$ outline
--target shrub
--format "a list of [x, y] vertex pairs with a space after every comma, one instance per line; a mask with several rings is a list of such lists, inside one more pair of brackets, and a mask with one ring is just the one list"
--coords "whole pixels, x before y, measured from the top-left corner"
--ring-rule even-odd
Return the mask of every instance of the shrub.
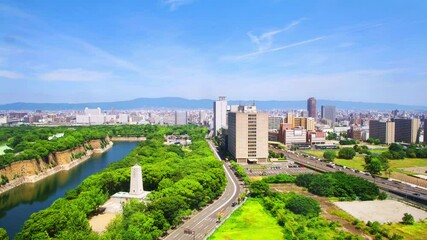
[[356, 154], [355, 150], [352, 148], [343, 148], [341, 149], [340, 149], [338, 154], [339, 158], [345, 159], [349, 159], [349, 160], [354, 158]]
[[384, 192], [380, 192], [379, 196], [378, 194], [378, 198], [379, 200], [383, 200], [387, 199], [387, 194]]
[[323, 155], [324, 158], [329, 161], [333, 161], [336, 157], [336, 152], [332, 150], [326, 150]]
[[413, 225], [415, 222], [414, 218], [411, 214], [407, 213], [405, 213], [402, 219], [403, 224], [408, 225]]
[[286, 205], [286, 208], [296, 214], [300, 214], [309, 217], [316, 217], [319, 215], [320, 211], [320, 206], [318, 202], [312, 198], [303, 196], [301, 195], [297, 195], [290, 199]]

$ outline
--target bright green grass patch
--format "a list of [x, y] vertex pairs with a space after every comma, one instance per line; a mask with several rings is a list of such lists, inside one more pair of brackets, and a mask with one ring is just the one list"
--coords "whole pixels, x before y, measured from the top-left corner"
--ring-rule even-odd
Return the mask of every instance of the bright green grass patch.
[[371, 149], [369, 150], [371, 153], [380, 154], [386, 151], [388, 151], [388, 149], [386, 148], [382, 149]]
[[362, 156], [357, 156], [350, 160], [344, 159], [335, 159], [334, 162], [336, 164], [342, 165], [353, 169], [357, 169], [361, 171], [364, 171], [364, 167], [363, 165], [365, 164], [364, 157]]
[[323, 157], [324, 150], [306, 150], [302, 151], [302, 152], [312, 155], [319, 157], [320, 157], [324, 158]]
[[389, 160], [389, 163], [391, 167], [399, 168], [416, 167], [427, 167], [427, 159], [417, 158], [406, 158], [402, 160]]
[[386, 228], [390, 230], [390, 233], [395, 233], [400, 235], [404, 237], [405, 240], [423, 240], [427, 239], [427, 221], [421, 221], [423, 222], [418, 222], [413, 225], [406, 225], [399, 223], [388, 225], [386, 224], [382, 225]]
[[0, 145], [0, 155], [3, 155], [5, 150], [10, 149], [12, 149], [6, 145]]
[[234, 239], [241, 239], [262, 240], [266, 239], [273, 240], [279, 240], [284, 238], [282, 231], [282, 227], [279, 226], [275, 218], [266, 210], [258, 200], [249, 198], [246, 203], [236, 210], [216, 232], [209, 238], [210, 240], [217, 239], [223, 240]]

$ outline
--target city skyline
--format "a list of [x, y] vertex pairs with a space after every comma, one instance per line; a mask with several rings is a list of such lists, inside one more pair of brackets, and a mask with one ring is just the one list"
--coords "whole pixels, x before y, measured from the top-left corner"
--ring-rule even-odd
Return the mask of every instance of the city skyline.
[[213, 2], [184, 0], [176, 1], [159, 0], [142, 2], [130, 1], [125, 4], [114, 2], [59, 2], [1, 1], [0, 8], [0, 51], [0, 104], [15, 102], [95, 102], [124, 100], [142, 97], [155, 97], [174, 96], [197, 99], [214, 99], [221, 94], [233, 99], [252, 99], [255, 95], [260, 100], [304, 100], [310, 95], [320, 99], [423, 105], [427, 97], [418, 90], [427, 87], [426, 57], [427, 47], [423, 40], [427, 38], [426, 3], [421, 1], [407, 2], [401, 1], [349, 2], [331, 1], [327, 3], [319, 1], [295, 2], [276, 1], [250, 2], [244, 5], [238, 2], [218, 1]]

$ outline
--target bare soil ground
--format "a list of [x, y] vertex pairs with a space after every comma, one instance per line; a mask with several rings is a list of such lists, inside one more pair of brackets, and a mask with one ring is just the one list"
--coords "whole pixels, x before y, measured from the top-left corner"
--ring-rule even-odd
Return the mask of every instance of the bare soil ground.
[[92, 230], [98, 233], [102, 233], [105, 232], [108, 225], [116, 216], [122, 213], [122, 204], [125, 200], [117, 198], [110, 198], [101, 206], [106, 208], [104, 212], [101, 214], [94, 216], [90, 219], [89, 218], [89, 223], [92, 228]]
[[399, 180], [416, 185], [427, 188], [427, 180], [426, 180], [419, 178], [407, 175], [402, 173], [396, 172], [392, 172], [390, 176], [392, 178]]
[[381, 223], [390, 223], [388, 222], [396, 223], [402, 221], [403, 213], [408, 213], [412, 215], [416, 221], [422, 220], [427, 218], [427, 212], [394, 200], [377, 200], [373, 201], [363, 201], [341, 202], [334, 202], [336, 205], [353, 216], [365, 222], [370, 221], [377, 221]]
[[326, 198], [322, 197], [312, 194], [305, 189], [301, 187], [297, 186], [293, 184], [272, 184], [270, 186], [271, 190], [279, 192], [294, 192], [306, 196], [313, 198], [317, 200], [321, 206], [322, 211], [320, 215], [329, 221], [338, 222], [342, 225], [342, 230], [349, 232], [353, 234], [361, 236], [365, 239], [372, 239], [371, 237], [366, 235], [362, 230], [358, 229], [349, 221], [333, 214], [330, 212], [338, 211], [340, 210], [333, 202]]
[[91, 227], [94, 232], [101, 233], [105, 232], [108, 225], [111, 221], [111, 220], [115, 218], [117, 214], [113, 213], [102, 213], [104, 214], [97, 215], [93, 217], [89, 220], [89, 223]]
[[410, 167], [408, 168], [403, 168], [403, 170], [415, 173], [416, 174], [427, 175], [427, 167]]

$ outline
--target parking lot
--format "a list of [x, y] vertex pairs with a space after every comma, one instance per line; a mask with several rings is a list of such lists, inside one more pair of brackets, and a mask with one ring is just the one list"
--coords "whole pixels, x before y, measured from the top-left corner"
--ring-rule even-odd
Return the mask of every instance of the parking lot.
[[261, 164], [253, 165], [249, 164], [245, 165], [241, 165], [245, 168], [247, 176], [271, 176], [279, 174], [288, 174], [292, 175], [301, 174], [316, 173], [312, 170], [304, 167], [297, 164], [292, 163], [294, 162], [291, 162], [287, 163], [275, 163]]

